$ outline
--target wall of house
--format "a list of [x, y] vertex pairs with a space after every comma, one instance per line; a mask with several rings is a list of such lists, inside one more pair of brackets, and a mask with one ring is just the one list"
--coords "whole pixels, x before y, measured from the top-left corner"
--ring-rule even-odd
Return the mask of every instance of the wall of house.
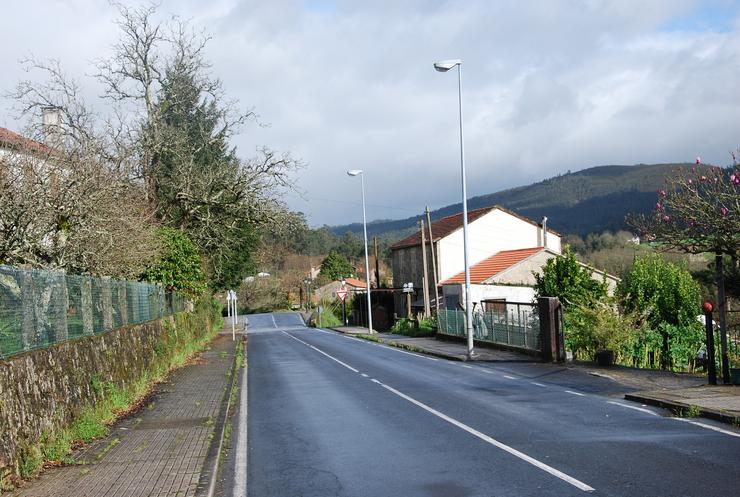
[[[415, 290], [414, 300], [423, 298], [423, 260], [420, 246], [413, 246], [391, 251], [391, 260], [394, 288], [402, 288], [405, 283], [413, 283]], [[434, 274], [432, 262], [432, 248], [428, 242], [426, 245], [428, 272], [430, 299], [434, 299]], [[401, 292], [397, 292], [394, 301], [394, 308], [396, 313], [400, 316], [404, 316], [406, 312], [405, 296]], [[439, 254], [438, 244], [434, 243], [434, 248]]]
[[535, 285], [536, 281], [533, 272], [540, 274], [542, 273], [542, 269], [548, 259], [555, 257], [552, 253], [543, 251], [536, 254], [530, 258], [497, 275], [490, 280], [489, 283], [515, 284], [520, 285], [531, 286]]
[[[500, 251], [540, 246], [542, 242], [542, 230], [537, 226], [501, 210], [493, 210], [469, 224], [469, 244], [470, 266]], [[439, 257], [438, 261], [440, 281], [450, 278], [464, 270], [463, 230], [460, 229], [439, 241]], [[552, 232], [548, 232], [547, 242], [550, 249], [558, 253], [562, 250], [560, 237]]]
[[[481, 301], [493, 299], [505, 299], [509, 302], [528, 303], [534, 301], [535, 297], [534, 287], [528, 286], [485, 284], [471, 284], [471, 300], [476, 308], [479, 308]], [[443, 285], [443, 295], [448, 309], [458, 309], [462, 306], [464, 285], [459, 284]]]

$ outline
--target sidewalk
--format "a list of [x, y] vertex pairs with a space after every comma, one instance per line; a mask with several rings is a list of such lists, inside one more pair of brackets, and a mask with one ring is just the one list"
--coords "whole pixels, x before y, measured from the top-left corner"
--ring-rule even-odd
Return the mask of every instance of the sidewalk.
[[[548, 371], [572, 378], [588, 376], [603, 378], [618, 386], [625, 399], [671, 409], [676, 412], [698, 415], [729, 423], [740, 423], [740, 388], [731, 386], [708, 386], [706, 378], [701, 375], [625, 367], [621, 366], [599, 367], [591, 363], [578, 362], [561, 364], [538, 363], [534, 366], [541, 371]], [[453, 360], [466, 361], [466, 344], [462, 342], [439, 340], [431, 337], [415, 338], [389, 333], [377, 333], [372, 336], [383, 343]], [[530, 356], [516, 352], [477, 347], [474, 361], [507, 362], [532, 362], [538, 360]], [[357, 327], [341, 327], [334, 330], [349, 334], [366, 334], [368, 329]]]
[[212, 445], [217, 447], [220, 440], [224, 406], [232, 386], [231, 370], [234, 363], [236, 346], [229, 333], [218, 335], [206, 350], [189, 365], [175, 371], [167, 381], [158, 385], [145, 408], [112, 427], [110, 435], [75, 453], [74, 458], [79, 464], [48, 470], [42, 475], [9, 495], [16, 497], [135, 497], [154, 496], [165, 497], [206, 495], [211, 471], [217, 452]]

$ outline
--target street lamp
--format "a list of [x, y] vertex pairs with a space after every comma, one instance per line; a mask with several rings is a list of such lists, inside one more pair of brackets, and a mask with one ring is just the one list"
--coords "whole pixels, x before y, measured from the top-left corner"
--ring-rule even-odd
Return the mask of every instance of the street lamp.
[[447, 60], [434, 63], [434, 68], [439, 72], [446, 72], [455, 67], [458, 67], [458, 88], [459, 122], [460, 154], [462, 193], [463, 219], [464, 270], [465, 276], [465, 299], [466, 321], [467, 343], [467, 354], [468, 360], [474, 356], [473, 327], [472, 317], [471, 292], [469, 260], [468, 225], [467, 200], [466, 175], [463, 132], [463, 121], [462, 102], [461, 95], [462, 91], [461, 80], [461, 66], [462, 62], [459, 58], [452, 60]]
[[354, 177], [359, 175], [361, 178], [362, 198], [363, 218], [364, 243], [366, 276], [367, 294], [368, 324], [368, 330], [371, 335], [373, 333], [372, 326], [372, 312], [371, 305], [370, 280], [368, 250], [367, 227], [366, 217], [365, 200], [364, 177], [363, 171], [355, 169], [347, 171], [347, 175]]

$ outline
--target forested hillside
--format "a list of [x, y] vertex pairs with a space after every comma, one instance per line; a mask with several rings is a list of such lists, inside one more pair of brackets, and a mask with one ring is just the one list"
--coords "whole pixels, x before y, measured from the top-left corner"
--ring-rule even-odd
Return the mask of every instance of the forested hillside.
[[[471, 198], [468, 203], [470, 209], [496, 205], [500, 205], [538, 221], [544, 216], [548, 217], [549, 226], [560, 232], [581, 235], [625, 228], [624, 218], [627, 213], [648, 212], [655, 204], [655, 193], [663, 185], [665, 177], [677, 169], [689, 168], [693, 164], [659, 164], [649, 165], [642, 164], [631, 166], [600, 166], [558, 176], [529, 185]], [[390, 239], [398, 239], [414, 230], [422, 213], [418, 216], [392, 221], [385, 220], [368, 223], [368, 234]], [[461, 211], [461, 204], [457, 203], [432, 211], [432, 218], [436, 219]], [[362, 224], [354, 224], [330, 227], [335, 234], [344, 234], [348, 231], [361, 234]]]

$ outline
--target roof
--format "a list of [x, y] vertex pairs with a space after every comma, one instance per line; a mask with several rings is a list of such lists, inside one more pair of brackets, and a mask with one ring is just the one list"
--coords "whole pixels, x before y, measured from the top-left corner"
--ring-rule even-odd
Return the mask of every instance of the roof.
[[[442, 218], [432, 223], [432, 231], [435, 242], [462, 228], [463, 224], [463, 216], [461, 212], [453, 215]], [[421, 241], [420, 231], [417, 232], [397, 242], [390, 247], [393, 250], [408, 247], [420, 245]], [[496, 208], [496, 206], [468, 211], [468, 223], [472, 222]], [[425, 227], [425, 236], [427, 233], [428, 228]]]
[[37, 141], [27, 138], [6, 128], [0, 127], [0, 148], [12, 149], [16, 150], [46, 153], [50, 153], [53, 149]]
[[357, 288], [361, 288], [365, 289], [367, 286], [366, 282], [354, 278], [348, 277], [343, 280], [349, 285]]
[[[461, 212], [453, 215], [442, 218], [432, 223], [432, 233], [436, 242], [463, 227], [463, 216]], [[468, 223], [471, 223], [484, 215], [494, 210], [499, 210], [537, 227], [541, 227], [542, 225], [524, 216], [495, 204], [494, 206], [468, 211]], [[390, 246], [390, 249], [393, 250], [421, 245], [421, 240], [420, 231], [417, 232], [401, 240]], [[562, 235], [548, 227], [547, 232], [560, 237]], [[429, 228], [425, 227], [425, 236]]]
[[[474, 265], [470, 269], [470, 278], [471, 284], [479, 284], [504, 271], [522, 262], [532, 256], [546, 249], [543, 247], [534, 247], [530, 248], [502, 251]], [[442, 285], [448, 284], [465, 283], [465, 278], [464, 271], [440, 283]]]

